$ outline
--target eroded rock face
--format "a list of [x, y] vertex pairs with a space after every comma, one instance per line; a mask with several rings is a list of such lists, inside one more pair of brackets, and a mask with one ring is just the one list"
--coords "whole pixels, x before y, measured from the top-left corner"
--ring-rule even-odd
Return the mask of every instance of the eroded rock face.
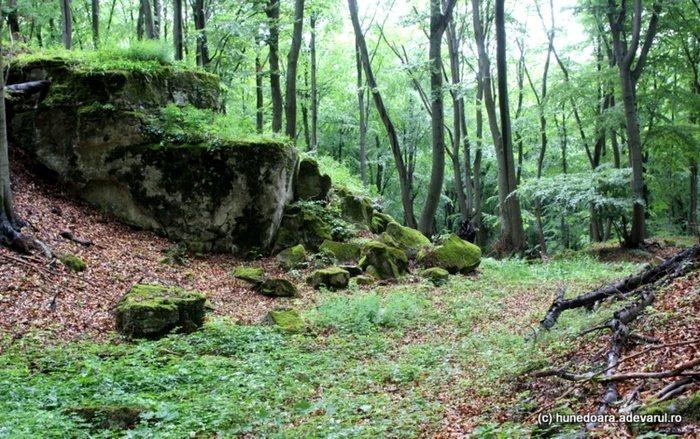
[[14, 68], [11, 78], [16, 82], [43, 79], [53, 82], [47, 95], [38, 108], [13, 115], [11, 133], [15, 143], [21, 146], [43, 167], [53, 172], [59, 180], [81, 197], [124, 222], [138, 227], [157, 231], [171, 239], [183, 242], [190, 250], [200, 252], [242, 252], [253, 247], [268, 249], [277, 231], [286, 204], [292, 200], [297, 154], [293, 146], [279, 142], [259, 143], [223, 140], [215, 143], [177, 143], [153, 127], [149, 119], [163, 106], [172, 104], [214, 109], [218, 106], [218, 78], [207, 73], [173, 70], [167, 66], [151, 74], [118, 71], [92, 72], [69, 65], [63, 60], [52, 59], [34, 62]]

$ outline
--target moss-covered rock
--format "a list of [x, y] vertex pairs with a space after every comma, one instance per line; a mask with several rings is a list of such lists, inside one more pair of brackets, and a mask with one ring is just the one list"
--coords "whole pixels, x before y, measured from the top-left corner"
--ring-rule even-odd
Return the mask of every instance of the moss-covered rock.
[[415, 258], [421, 248], [432, 245], [431, 244], [430, 240], [417, 230], [399, 225], [398, 223], [392, 222], [387, 225], [386, 230], [386, 234], [390, 236], [400, 249], [404, 251], [409, 259]]
[[68, 416], [75, 416], [92, 425], [94, 429], [113, 429], [124, 430], [133, 428], [140, 420], [140, 416], [149, 410], [143, 407], [129, 406], [75, 406], [64, 409], [64, 414]]
[[306, 251], [303, 245], [299, 244], [282, 251], [276, 257], [276, 261], [283, 269], [288, 270], [305, 267], [306, 263]]
[[62, 255], [57, 257], [65, 267], [76, 272], [82, 272], [86, 270], [87, 266], [85, 262], [79, 257], [75, 255]]
[[372, 232], [376, 234], [380, 234], [386, 231], [388, 224], [396, 222], [390, 215], [379, 212], [374, 210], [372, 215], [371, 226], [370, 228]]
[[315, 160], [308, 158], [300, 160], [295, 196], [295, 200], [325, 200], [331, 187], [331, 178], [325, 174], [321, 174], [319, 169], [318, 164]]
[[361, 252], [361, 247], [359, 244], [351, 243], [345, 243], [326, 240], [320, 245], [320, 251], [332, 253], [336, 262], [350, 262], [359, 260]]
[[151, 122], [167, 104], [188, 105], [216, 110], [218, 106], [218, 78], [206, 73], [163, 67], [147, 74], [131, 71], [87, 69], [62, 59], [36, 60], [26, 63], [20, 62], [10, 75], [18, 82], [40, 79], [48, 79], [52, 84], [43, 102], [35, 108], [15, 114], [10, 123], [10, 133], [15, 142], [43, 167], [53, 172], [59, 180], [85, 200], [130, 225], [153, 230], [185, 244], [189, 250], [243, 253], [253, 247], [267, 249], [272, 243], [286, 205], [293, 197], [293, 182], [297, 164], [297, 153], [293, 145], [279, 141], [248, 141], [225, 139], [209, 142], [171, 138]]
[[324, 241], [332, 239], [330, 228], [322, 219], [313, 213], [305, 211], [298, 206], [289, 206], [283, 217], [274, 246], [273, 252], [277, 252], [299, 244], [301, 244], [307, 249], [313, 252], [317, 252]]
[[437, 286], [444, 284], [448, 280], [449, 276], [449, 272], [447, 270], [437, 267], [433, 267], [421, 271], [419, 275], [423, 278], [427, 279]]
[[279, 278], [268, 278], [260, 285], [259, 290], [261, 294], [270, 297], [295, 297], [298, 295], [298, 291], [295, 285], [288, 280]]
[[341, 200], [340, 204], [342, 217], [348, 221], [361, 224], [369, 228], [372, 222], [372, 217], [374, 209], [370, 200], [364, 197], [350, 195], [346, 195]]
[[265, 270], [261, 267], [238, 267], [231, 272], [230, 275], [253, 284], [257, 284], [262, 283], [265, 277]]
[[669, 420], [671, 415], [675, 415], [679, 417], [683, 423], [696, 423], [700, 422], [700, 392], [697, 392], [686, 398], [675, 399], [646, 407], [639, 410], [637, 414], [641, 416], [656, 416], [658, 421], [648, 423], [638, 422], [630, 423], [630, 428], [633, 434], [639, 434], [650, 429], [659, 424], [658, 419], [663, 419], [665, 415]]
[[406, 273], [408, 269], [408, 260], [404, 252], [400, 250], [376, 241], [370, 241], [363, 246], [362, 251], [362, 258], [359, 263], [359, 266], [364, 269], [366, 273], [370, 274], [380, 279], [392, 279], [397, 278]]
[[136, 338], [158, 338], [177, 328], [182, 332], [192, 332], [203, 325], [205, 311], [204, 307], [206, 300], [204, 296], [198, 293], [185, 291], [179, 288], [154, 285], [135, 284], [120, 300], [116, 308], [116, 327], [118, 331], [128, 336]]
[[275, 310], [268, 313], [269, 317], [273, 323], [277, 325], [286, 331], [291, 333], [300, 332], [306, 327], [303, 318], [294, 310]]
[[359, 276], [355, 277], [355, 282], [359, 285], [364, 286], [368, 285], [372, 285], [376, 282], [372, 276], [367, 276], [361, 275], [363, 276]]
[[439, 267], [445, 269], [451, 274], [461, 273], [462, 274], [467, 274], [477, 268], [480, 263], [481, 253], [480, 248], [470, 243], [459, 238], [456, 234], [452, 234], [442, 245], [435, 247], [426, 247], [421, 250], [417, 257], [418, 262], [426, 267]]
[[306, 282], [315, 288], [319, 288], [321, 286], [325, 286], [331, 289], [341, 289], [346, 288], [349, 282], [350, 275], [347, 271], [337, 267], [331, 267], [326, 269], [316, 270], [307, 277]]

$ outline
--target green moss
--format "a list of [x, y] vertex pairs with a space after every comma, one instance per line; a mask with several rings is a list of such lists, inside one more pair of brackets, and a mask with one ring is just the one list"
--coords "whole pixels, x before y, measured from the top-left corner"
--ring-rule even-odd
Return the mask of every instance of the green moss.
[[437, 267], [433, 267], [424, 270], [420, 272], [420, 276], [430, 281], [436, 285], [441, 285], [445, 283], [449, 277], [449, 273], [447, 270]]
[[349, 282], [350, 276], [349, 272], [338, 267], [330, 267], [325, 269], [317, 270], [307, 277], [306, 282], [315, 288], [319, 288], [321, 286], [325, 286], [332, 289], [339, 289], [346, 288]]
[[292, 333], [301, 331], [306, 327], [303, 319], [295, 310], [280, 310], [278, 311], [270, 311], [269, 316], [274, 323], [286, 331]]
[[296, 286], [286, 279], [281, 279], [267, 278], [262, 284], [259, 289], [262, 294], [269, 297], [296, 297], [298, 293]]
[[404, 252], [398, 249], [390, 247], [380, 242], [374, 241], [370, 241], [363, 246], [362, 251], [363, 258], [360, 261], [360, 267], [364, 269], [368, 274], [371, 274], [381, 279], [390, 279], [397, 278], [406, 273], [408, 269], [408, 260]]
[[157, 338], [178, 327], [184, 332], [192, 332], [203, 324], [204, 314], [205, 297], [198, 293], [185, 291], [175, 287], [165, 287], [158, 285], [150, 285], [136, 284], [122, 297], [117, 306], [116, 323], [117, 330], [131, 337]]
[[246, 278], [257, 280], [262, 282], [265, 276], [265, 272], [263, 268], [259, 267], [239, 267], [232, 271], [231, 275], [235, 277]]
[[380, 234], [386, 231], [388, 224], [396, 222], [390, 215], [379, 212], [374, 209], [371, 222], [371, 231], [376, 234]]
[[397, 223], [393, 222], [387, 225], [386, 232], [398, 245], [400, 249], [404, 251], [409, 258], [414, 258], [422, 247], [429, 246], [431, 245], [430, 240], [417, 230], [402, 226]]
[[481, 250], [476, 246], [460, 238], [455, 234], [451, 234], [449, 238], [445, 241], [443, 245], [435, 247], [425, 247], [417, 254], [417, 259], [424, 267], [440, 267], [446, 270], [451, 274], [461, 273], [466, 274], [474, 270], [479, 265], [481, 256]]
[[325, 252], [329, 252], [333, 254], [335, 260], [339, 262], [346, 262], [355, 261], [360, 258], [361, 251], [361, 247], [359, 244], [351, 243], [345, 243], [326, 240], [320, 245], [320, 251]]
[[700, 392], [696, 392], [696, 393], [686, 398], [672, 400], [653, 405], [640, 410], [639, 415], [654, 415], [663, 416], [664, 414], [673, 415], [680, 415], [683, 421], [695, 423], [700, 422]]
[[58, 257], [62, 264], [68, 268], [76, 272], [84, 272], [87, 268], [86, 264], [80, 257], [73, 255], [63, 255]]
[[303, 245], [299, 244], [282, 251], [276, 257], [278, 264], [283, 268], [287, 270], [298, 268], [302, 267], [306, 265], [306, 251]]
[[371, 226], [372, 217], [374, 209], [371, 202], [368, 198], [348, 195], [341, 199], [341, 210], [343, 218], [347, 220], [365, 225], [368, 227]]
[[293, 205], [288, 207], [283, 217], [280, 228], [274, 245], [273, 252], [282, 250], [298, 244], [303, 244], [305, 248], [314, 252], [318, 251], [321, 244], [326, 240], [332, 240], [330, 228], [320, 217], [313, 213], [305, 210], [298, 206]]

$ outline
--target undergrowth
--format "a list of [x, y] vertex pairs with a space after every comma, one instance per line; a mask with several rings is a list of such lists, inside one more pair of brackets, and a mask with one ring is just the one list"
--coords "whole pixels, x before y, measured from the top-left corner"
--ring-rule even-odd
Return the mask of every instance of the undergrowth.
[[[494, 405], [482, 407], [480, 426], [472, 432], [475, 437], [525, 437], [531, 428], [524, 424], [494, 424], [494, 411], [513, 402], [505, 399], [509, 381], [528, 365], [544, 361], [569, 349], [562, 340], [571, 340], [580, 328], [592, 326], [611, 310], [587, 314], [565, 313], [556, 328], [532, 342], [523, 338], [544, 311], [541, 305], [512, 312], [518, 301], [541, 301], [545, 307], [560, 283], [567, 283], [573, 291], [589, 289], [638, 269], [632, 264], [603, 264], [587, 257], [534, 266], [518, 260], [500, 261], [484, 259], [479, 276], [455, 276], [440, 289], [420, 283], [378, 287], [373, 291], [326, 292], [315, 308], [303, 313], [309, 329], [299, 334], [288, 334], [269, 326], [242, 326], [221, 318], [212, 319], [199, 331], [189, 335], [171, 335], [161, 340], [128, 342], [117, 337], [99, 345], [87, 340], [53, 345], [46, 344], [46, 334], [28, 334], [18, 340], [0, 339], [4, 354], [0, 358], [0, 438], [212, 438], [216, 437], [297, 438], [345, 437], [356, 438], [413, 438], [440, 430], [445, 407], [472, 397], [492, 398]], [[78, 406], [138, 406], [147, 410], [132, 430], [100, 430], [71, 414], [69, 408]], [[527, 397], [523, 394], [521, 410], [528, 410]]]

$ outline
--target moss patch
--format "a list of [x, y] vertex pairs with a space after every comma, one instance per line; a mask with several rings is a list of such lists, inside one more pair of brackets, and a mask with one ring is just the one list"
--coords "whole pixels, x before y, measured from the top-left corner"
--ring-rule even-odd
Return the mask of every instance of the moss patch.
[[444, 284], [448, 280], [449, 276], [449, 272], [447, 270], [437, 267], [433, 267], [424, 270], [420, 272], [420, 277], [427, 279], [432, 282], [436, 286]]
[[402, 226], [397, 223], [393, 222], [387, 225], [386, 229], [386, 233], [398, 244], [399, 248], [405, 252], [408, 258], [415, 258], [419, 250], [423, 247], [432, 245], [431, 244], [430, 240], [417, 230]]
[[307, 277], [306, 282], [315, 288], [319, 288], [321, 286], [325, 286], [332, 289], [339, 289], [346, 288], [349, 282], [350, 276], [349, 272], [338, 267], [331, 267], [326, 269], [317, 270]]
[[306, 327], [303, 318], [294, 310], [279, 310], [277, 311], [270, 311], [269, 316], [272, 321], [286, 331], [291, 333], [300, 332]]
[[325, 252], [329, 252], [333, 254], [334, 258], [337, 262], [346, 262], [357, 261], [360, 257], [361, 251], [361, 247], [359, 244], [351, 243], [345, 243], [326, 240], [320, 245], [320, 251]]
[[370, 274], [381, 279], [392, 279], [397, 278], [406, 273], [408, 269], [408, 260], [404, 252], [395, 248], [390, 247], [382, 243], [375, 241], [370, 241], [363, 246], [362, 251], [363, 256], [359, 263], [360, 267], [364, 269], [366, 273]]
[[306, 264], [306, 251], [303, 245], [299, 244], [282, 251], [276, 257], [278, 264], [283, 268], [287, 270], [304, 267]]
[[466, 274], [474, 270], [480, 264], [481, 252], [480, 248], [460, 238], [455, 234], [451, 234], [449, 238], [440, 246], [423, 248], [418, 254], [417, 258], [419, 263], [426, 267], [439, 267], [445, 269], [451, 274], [461, 273]]
[[371, 231], [376, 234], [380, 234], [386, 231], [388, 224], [396, 222], [390, 215], [378, 212], [374, 209], [371, 222]]
[[62, 264], [71, 270], [78, 272], [82, 272], [86, 270], [87, 266], [85, 262], [79, 257], [74, 255], [63, 255], [58, 257]]
[[267, 278], [258, 289], [264, 295], [270, 297], [295, 297], [298, 295], [298, 291], [295, 285], [291, 282], [285, 279]]

